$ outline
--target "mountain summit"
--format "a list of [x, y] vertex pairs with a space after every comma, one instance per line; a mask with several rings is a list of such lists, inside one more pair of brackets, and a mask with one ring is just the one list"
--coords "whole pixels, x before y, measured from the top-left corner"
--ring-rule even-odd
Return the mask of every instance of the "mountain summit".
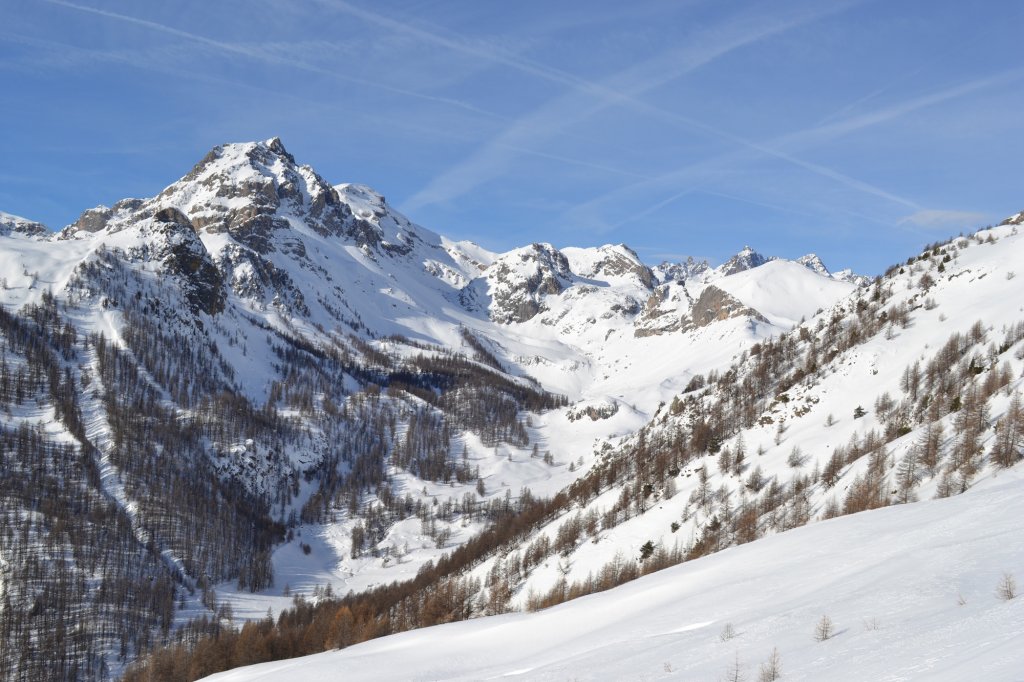
[[726, 276], [734, 274], [760, 266], [772, 260], [757, 252], [749, 246], [745, 246], [741, 251], [736, 254], [716, 269], [721, 275]]

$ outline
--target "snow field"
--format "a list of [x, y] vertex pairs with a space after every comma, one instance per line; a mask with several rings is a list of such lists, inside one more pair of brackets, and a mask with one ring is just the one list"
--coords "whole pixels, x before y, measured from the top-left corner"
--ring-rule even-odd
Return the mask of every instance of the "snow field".
[[[737, 663], [747, 679], [755, 679], [759, 668], [777, 648], [785, 680], [938, 680], [1018, 680], [1023, 669], [1024, 597], [1005, 601], [995, 593], [1006, 571], [1024, 578], [1024, 546], [1020, 542], [1020, 519], [1024, 517], [1024, 478], [1015, 470], [958, 497], [882, 509], [806, 526], [655, 573], [623, 586], [535, 613], [496, 616], [398, 634], [335, 652], [234, 670], [207, 678], [218, 682], [308, 680], [461, 680], [510, 678], [526, 680], [594, 680], [723, 679]], [[824, 615], [835, 624], [831, 638], [816, 642], [814, 630]], [[736, 636], [722, 639], [728, 623]]]

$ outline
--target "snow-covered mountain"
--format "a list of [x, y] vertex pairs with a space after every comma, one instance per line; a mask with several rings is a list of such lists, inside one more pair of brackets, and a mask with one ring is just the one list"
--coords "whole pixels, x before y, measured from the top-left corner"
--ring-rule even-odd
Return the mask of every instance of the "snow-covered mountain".
[[[813, 254], [795, 261], [764, 257], [748, 247], [717, 269], [695, 259], [648, 268], [627, 245], [561, 249], [539, 243], [497, 254], [469, 242], [455, 242], [411, 222], [365, 185], [329, 183], [275, 140], [220, 146], [157, 196], [88, 210], [58, 234], [4, 213], [0, 241], [3, 364], [0, 368], [0, 423], [7, 475], [0, 484], [9, 535], [0, 534], [0, 601], [0, 640], [40, 639], [72, 614], [87, 613], [76, 638], [50, 642], [48, 662], [23, 654], [0, 657], [0, 676], [52, 676], [73, 666], [79, 678], [102, 677], [162, 641], [188, 618], [258, 619], [291, 606], [293, 595], [360, 593], [400, 580], [443, 580], [473, 594], [464, 616], [540, 606], [589, 589], [588, 577], [622, 561], [634, 574], [866, 505], [846, 498], [867, 486], [872, 507], [896, 500], [881, 489], [897, 486], [900, 501], [966, 489], [1003, 469], [991, 424], [1008, 418], [1021, 367], [1013, 263], [1022, 247], [1013, 222], [974, 237], [934, 246], [876, 281], [828, 270]], [[932, 460], [896, 486], [894, 468], [937, 423], [958, 432], [964, 405], [977, 405], [983, 392], [989, 413], [974, 430], [981, 453]], [[939, 372], [927, 370], [952, 331], [962, 335]], [[405, 624], [435, 623], [400, 597], [387, 608], [406, 609]], [[923, 399], [941, 388], [942, 409]], [[949, 437], [931, 450], [956, 453]], [[198, 637], [220, 621], [189, 629]], [[67, 588], [43, 595], [54, 580]], [[40, 507], [41, 489], [54, 503]]]

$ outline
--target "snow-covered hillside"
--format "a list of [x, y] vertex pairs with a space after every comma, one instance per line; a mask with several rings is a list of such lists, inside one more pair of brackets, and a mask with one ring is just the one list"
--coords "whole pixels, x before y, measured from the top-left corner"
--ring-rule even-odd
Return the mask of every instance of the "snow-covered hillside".
[[[208, 678], [211, 682], [366, 680], [582, 680], [757, 679], [776, 651], [781, 680], [966, 680], [1017, 681], [1024, 667], [1024, 595], [1008, 600], [999, 592], [1009, 574], [1020, 586], [1024, 575], [1024, 546], [1020, 541], [1020, 519], [1024, 517], [1024, 481], [1017, 472], [1008, 472], [984, 486], [954, 498], [878, 510], [794, 530], [658, 572], [612, 590], [535, 613], [497, 616], [413, 631], [314, 656], [243, 668]], [[830, 637], [818, 642], [818, 630], [823, 616], [832, 621]]]
[[760, 313], [778, 328], [785, 329], [794, 327], [806, 318], [830, 306], [850, 293], [852, 289], [849, 284], [821, 276], [795, 262], [775, 260], [755, 269], [745, 270], [720, 280], [717, 286]]
[[[12, 533], [0, 535], [0, 580], [18, 618], [0, 621], [10, 642], [40, 637], [70, 614], [85, 613], [87, 654], [61, 640], [61, 665], [87, 665], [93, 677], [116, 671], [190, 618], [206, 618], [204, 634], [232, 615], [236, 623], [288, 608], [294, 595], [359, 594], [407, 579], [449, 581], [474, 593], [463, 617], [542, 607], [665, 566], [842, 514], [966, 491], [1016, 467], [1024, 425], [1017, 400], [1024, 363], [1024, 319], [1015, 264], [1024, 260], [1018, 216], [997, 228], [930, 247], [873, 282], [845, 271], [832, 274], [814, 254], [792, 261], [765, 256], [748, 247], [719, 267], [692, 260], [650, 268], [625, 244], [582, 249], [533, 243], [503, 254], [443, 237], [401, 216], [375, 189], [348, 183], [334, 185], [294, 159], [276, 139], [219, 146], [157, 196], [91, 209], [56, 235], [28, 220], [0, 215], [0, 331], [9, 351], [0, 361], [0, 444], [13, 454], [0, 487]], [[446, 620], [398, 594], [387, 607], [403, 611], [403, 627]], [[69, 586], [60, 599], [38, 601], [39, 565]], [[0, 673], [55, 674], [22, 655], [0, 658]], [[41, 506], [32, 494], [43, 482], [55, 502]], [[105, 539], [84, 555], [77, 542], [94, 535]], [[97, 563], [120, 567], [96, 577]]]
[[[566, 594], [586, 593], [620, 562], [662, 555], [671, 563], [845, 513], [959, 493], [1019, 462], [1024, 444], [1024, 415], [1019, 404], [1024, 372], [1024, 315], [1015, 268], [1024, 258], [1024, 240], [1011, 220], [1005, 225], [931, 248], [897, 267], [872, 286], [823, 309], [793, 331], [742, 351], [728, 369], [693, 378], [685, 390], [667, 401], [638, 433], [602, 447], [594, 468], [576, 485], [572, 505], [514, 549], [480, 566], [473, 574], [503, 592], [510, 581], [512, 607], [533, 607], [560, 602]], [[817, 293], [834, 284], [777, 278], [753, 288], [741, 272], [717, 283], [780, 321], [806, 314], [786, 307], [797, 297], [813, 306]], [[771, 262], [757, 269], [802, 270], [799, 265]]]

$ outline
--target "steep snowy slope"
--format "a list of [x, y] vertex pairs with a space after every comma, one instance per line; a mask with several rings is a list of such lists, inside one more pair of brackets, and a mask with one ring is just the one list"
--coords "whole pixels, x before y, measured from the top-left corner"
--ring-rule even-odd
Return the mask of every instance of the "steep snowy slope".
[[[1018, 472], [1008, 472], [989, 485], [955, 498], [885, 509], [805, 527], [664, 570], [615, 589], [535, 613], [497, 616], [400, 634], [329, 653], [235, 670], [208, 678], [212, 681], [361, 680], [567, 680], [754, 679], [776, 651], [781, 679], [852, 681], [894, 679], [1017, 681], [1024, 666], [1024, 611], [1020, 596], [1008, 601], [997, 594], [1007, 572], [1021, 581], [1024, 549], [1019, 541], [1019, 520], [1024, 514], [1024, 482]], [[830, 638], [818, 642], [815, 634], [824, 615], [833, 623]]]

